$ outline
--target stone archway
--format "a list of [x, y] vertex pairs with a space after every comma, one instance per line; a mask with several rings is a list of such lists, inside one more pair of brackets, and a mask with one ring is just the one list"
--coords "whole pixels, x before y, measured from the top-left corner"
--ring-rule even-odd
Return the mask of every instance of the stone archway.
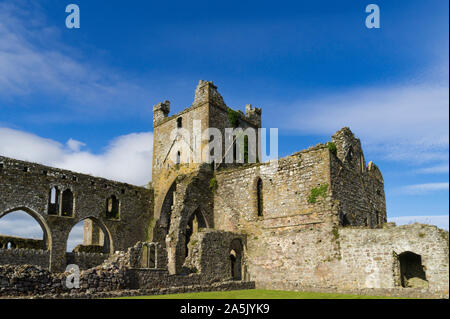
[[156, 240], [164, 243], [166, 235], [168, 234], [170, 227], [172, 212], [172, 207], [174, 203], [174, 192], [175, 194], [177, 184], [175, 179], [170, 186], [167, 191], [165, 195], [160, 209], [159, 220], [155, 229], [157, 233], [154, 235]]
[[[83, 243], [87, 246], [102, 246], [96, 252], [100, 253], [109, 254], [114, 253], [113, 240], [110, 232], [104, 223], [99, 219], [95, 217], [90, 216], [81, 219], [76, 222], [71, 228], [67, 236], [65, 243], [67, 251], [67, 244], [70, 234], [74, 227], [80, 224], [80, 223], [84, 223], [83, 228]], [[93, 232], [101, 232], [102, 235], [98, 236]]]
[[231, 276], [233, 280], [242, 280], [243, 276], [242, 271], [243, 250], [243, 246], [242, 243], [240, 239], [235, 239], [231, 242], [230, 248], [230, 252], [229, 256], [230, 258], [230, 264]]
[[16, 212], [21, 212], [21, 211], [26, 213], [34, 219], [40, 226], [43, 232], [43, 245], [42, 249], [51, 251], [52, 249], [52, 239], [50, 227], [48, 225], [45, 219], [38, 213], [31, 209], [27, 207], [19, 207], [11, 209], [10, 209], [2, 213], [0, 213], [0, 219], [9, 214]]
[[407, 251], [398, 255], [399, 268], [400, 272], [400, 283], [402, 287], [407, 288], [427, 288], [428, 284], [426, 277], [425, 268], [422, 264], [422, 256], [409, 251]]
[[185, 257], [187, 257], [189, 253], [188, 245], [192, 236], [193, 235], [203, 228], [208, 228], [208, 226], [203, 214], [200, 209], [201, 208], [197, 208], [191, 215], [191, 216], [188, 221], [185, 232]]

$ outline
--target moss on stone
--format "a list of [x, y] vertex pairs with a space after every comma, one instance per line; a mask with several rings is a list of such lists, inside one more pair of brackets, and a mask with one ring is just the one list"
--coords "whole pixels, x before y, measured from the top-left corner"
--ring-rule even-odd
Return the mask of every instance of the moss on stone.
[[308, 202], [312, 204], [316, 203], [317, 202], [317, 198], [320, 196], [324, 198], [326, 198], [328, 187], [329, 186], [327, 182], [319, 187], [312, 188], [310, 196], [308, 198]]
[[231, 109], [228, 109], [228, 119], [232, 127], [236, 128], [239, 124], [239, 120], [241, 116], [240, 116], [239, 112], [235, 111]]
[[210, 179], [209, 186], [210, 190], [214, 193], [217, 189], [218, 187], [218, 183], [216, 178], [214, 177]]
[[329, 149], [332, 154], [336, 155], [337, 153], [337, 148], [335, 143], [333, 142], [328, 142], [327, 144], [327, 148]]

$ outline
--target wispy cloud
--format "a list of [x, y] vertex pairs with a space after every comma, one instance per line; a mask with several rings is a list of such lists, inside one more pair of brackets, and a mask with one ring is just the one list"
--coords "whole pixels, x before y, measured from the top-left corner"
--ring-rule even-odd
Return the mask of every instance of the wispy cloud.
[[[26, 238], [39, 239], [43, 239], [43, 231], [41, 227], [35, 219], [25, 212], [21, 211], [15, 211], [5, 216], [0, 219], [0, 234], [3, 235], [19, 237]], [[67, 243], [67, 250], [72, 251], [74, 247], [83, 242], [83, 220], [73, 227], [69, 235]]]
[[419, 169], [418, 169], [414, 172], [421, 174], [436, 174], [449, 173], [449, 164], [447, 163], [445, 164], [432, 166]]
[[435, 161], [448, 161], [449, 129], [448, 117], [449, 113], [449, 94], [448, 85], [434, 84], [426, 85], [411, 85], [383, 88], [370, 88], [356, 89], [346, 92], [327, 95], [323, 98], [302, 102], [297, 109], [299, 110], [297, 116], [291, 116], [287, 123], [289, 128], [306, 133], [331, 134], [343, 126], [349, 126], [362, 140], [368, 151], [379, 154], [381, 158], [399, 161], [407, 161], [411, 163], [423, 163]]
[[[110, 67], [83, 60], [83, 55], [75, 48], [65, 46], [61, 40], [61, 31], [47, 23], [45, 16], [35, 1], [0, 2], [0, 99], [13, 102], [16, 108], [23, 103], [30, 108], [30, 101], [34, 101], [33, 97], [49, 97], [45, 102], [58, 101], [59, 109], [67, 109], [74, 113], [97, 114], [101, 111], [122, 109], [128, 112], [132, 109], [142, 112], [142, 106], [150, 99], [149, 90], [143, 87], [138, 80], [129, 77]], [[63, 117], [52, 114], [46, 114], [42, 109], [37, 116], [48, 121], [60, 121]], [[65, 119], [71, 118], [66, 115]]]
[[394, 222], [398, 225], [403, 225], [415, 223], [431, 224], [447, 230], [449, 229], [449, 216], [448, 214], [446, 215], [435, 215], [413, 216], [390, 217], [388, 217], [388, 221], [390, 222]]
[[417, 184], [404, 186], [396, 190], [400, 193], [404, 194], [413, 195], [428, 194], [434, 192], [449, 190], [449, 183], [447, 182], [443, 182], [439, 183], [431, 183]]
[[43, 239], [43, 231], [41, 227], [35, 219], [25, 212], [18, 211], [9, 214], [5, 216], [0, 219], [0, 234], [5, 235], [28, 238], [39, 239]]
[[128, 134], [115, 139], [106, 146], [103, 153], [97, 154], [82, 150], [84, 143], [70, 139], [66, 145], [25, 132], [8, 128], [0, 128], [0, 155], [45, 164], [51, 166], [75, 171], [138, 185], [146, 185], [151, 179], [152, 163], [153, 133], [149, 132]]

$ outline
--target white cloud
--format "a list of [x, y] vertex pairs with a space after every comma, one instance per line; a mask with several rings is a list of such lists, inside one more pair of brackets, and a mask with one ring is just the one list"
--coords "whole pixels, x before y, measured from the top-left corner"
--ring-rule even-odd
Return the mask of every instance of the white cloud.
[[449, 183], [447, 182], [443, 182], [439, 183], [431, 183], [417, 184], [404, 186], [398, 189], [399, 192], [405, 194], [414, 195], [427, 194], [432, 192], [448, 190], [449, 188]]
[[60, 168], [93, 175], [140, 186], [145, 185], [151, 180], [153, 137], [153, 133], [149, 132], [141, 133], [134, 133], [118, 137], [109, 143], [102, 154], [94, 154], [87, 151], [82, 151], [78, 148], [81, 146], [80, 142], [71, 139], [68, 143], [69, 147], [66, 147], [60, 143], [25, 132], [7, 128], [0, 128], [0, 155], [28, 161], [41, 163], [47, 165]]
[[[134, 107], [138, 113], [149, 98], [149, 91], [141, 86], [136, 79], [127, 78], [118, 71], [99, 63], [83, 61], [83, 55], [75, 48], [63, 45], [60, 30], [48, 24], [40, 7], [35, 1], [0, 2], [0, 98], [7, 101], [14, 99], [12, 105], [20, 105], [17, 101], [21, 101], [28, 106], [30, 101], [27, 96], [39, 95], [39, 100], [46, 96], [51, 97], [51, 101], [63, 100], [59, 108], [69, 110], [73, 112], [94, 114], [97, 110], [118, 110], [127, 105], [127, 112]], [[62, 118], [68, 120], [71, 116], [55, 117], [53, 113], [42, 117], [48, 121], [52, 120], [56, 121]]]
[[375, 152], [385, 159], [407, 161], [411, 163], [424, 163], [434, 161], [448, 161], [449, 129], [449, 94], [448, 85], [435, 82], [426, 84], [410, 84], [394, 87], [378, 87], [357, 89], [341, 93], [324, 95], [326, 97], [300, 102], [297, 108], [298, 113], [288, 119], [287, 123], [288, 127], [305, 133], [332, 134], [342, 127], [349, 126], [357, 136], [361, 138], [366, 149], [370, 152]]
[[[41, 227], [35, 219], [25, 212], [21, 211], [15, 211], [5, 216], [0, 219], [0, 234], [2, 235], [26, 238], [40, 239], [41, 241], [43, 238], [43, 231]], [[69, 235], [67, 243], [67, 251], [72, 251], [78, 244], [82, 244], [83, 240], [83, 220], [76, 225], [72, 229]]]
[[415, 171], [416, 173], [423, 174], [434, 174], [449, 173], [449, 164], [447, 163], [445, 164], [432, 166], [419, 169]]
[[72, 150], [74, 152], [79, 152], [82, 147], [87, 145], [85, 143], [75, 140], [71, 138], [67, 141], [67, 145], [71, 151]]
[[18, 211], [9, 214], [5, 216], [0, 219], [0, 234], [5, 235], [28, 238], [39, 239], [43, 239], [43, 231], [41, 227], [35, 219], [25, 212]]
[[388, 217], [388, 221], [390, 222], [394, 222], [398, 225], [403, 225], [407, 224], [418, 223], [429, 224], [437, 226], [440, 228], [448, 230], [449, 228], [449, 215], [430, 215], [428, 216], [410, 216], [392, 217]]
[[84, 227], [83, 229], [84, 222], [82, 221], [74, 226], [71, 231], [68, 238], [66, 251], [71, 251], [78, 245], [83, 243], [83, 237]]

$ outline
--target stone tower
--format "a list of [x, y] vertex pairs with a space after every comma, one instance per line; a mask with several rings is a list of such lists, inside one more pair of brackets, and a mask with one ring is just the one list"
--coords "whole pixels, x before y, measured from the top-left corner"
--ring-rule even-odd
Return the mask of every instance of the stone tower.
[[[196, 89], [193, 104], [177, 114], [170, 116], [170, 102], [166, 101], [158, 104], [153, 107], [154, 116], [153, 120], [154, 134], [153, 155], [152, 182], [155, 192], [155, 217], [159, 219], [160, 213], [158, 209], [177, 176], [190, 173], [197, 170], [204, 164], [210, 164], [214, 161], [206, 150], [211, 140], [210, 129], [218, 129], [224, 137], [222, 143], [221, 158], [225, 157], [227, 150], [225, 144], [225, 129], [238, 127], [243, 129], [252, 128], [257, 132], [261, 125], [261, 109], [246, 105], [246, 114], [240, 111], [234, 111], [227, 106], [213, 82], [200, 80]], [[230, 123], [230, 111], [238, 120], [234, 123]], [[181, 136], [176, 134], [177, 129], [185, 133]]]

